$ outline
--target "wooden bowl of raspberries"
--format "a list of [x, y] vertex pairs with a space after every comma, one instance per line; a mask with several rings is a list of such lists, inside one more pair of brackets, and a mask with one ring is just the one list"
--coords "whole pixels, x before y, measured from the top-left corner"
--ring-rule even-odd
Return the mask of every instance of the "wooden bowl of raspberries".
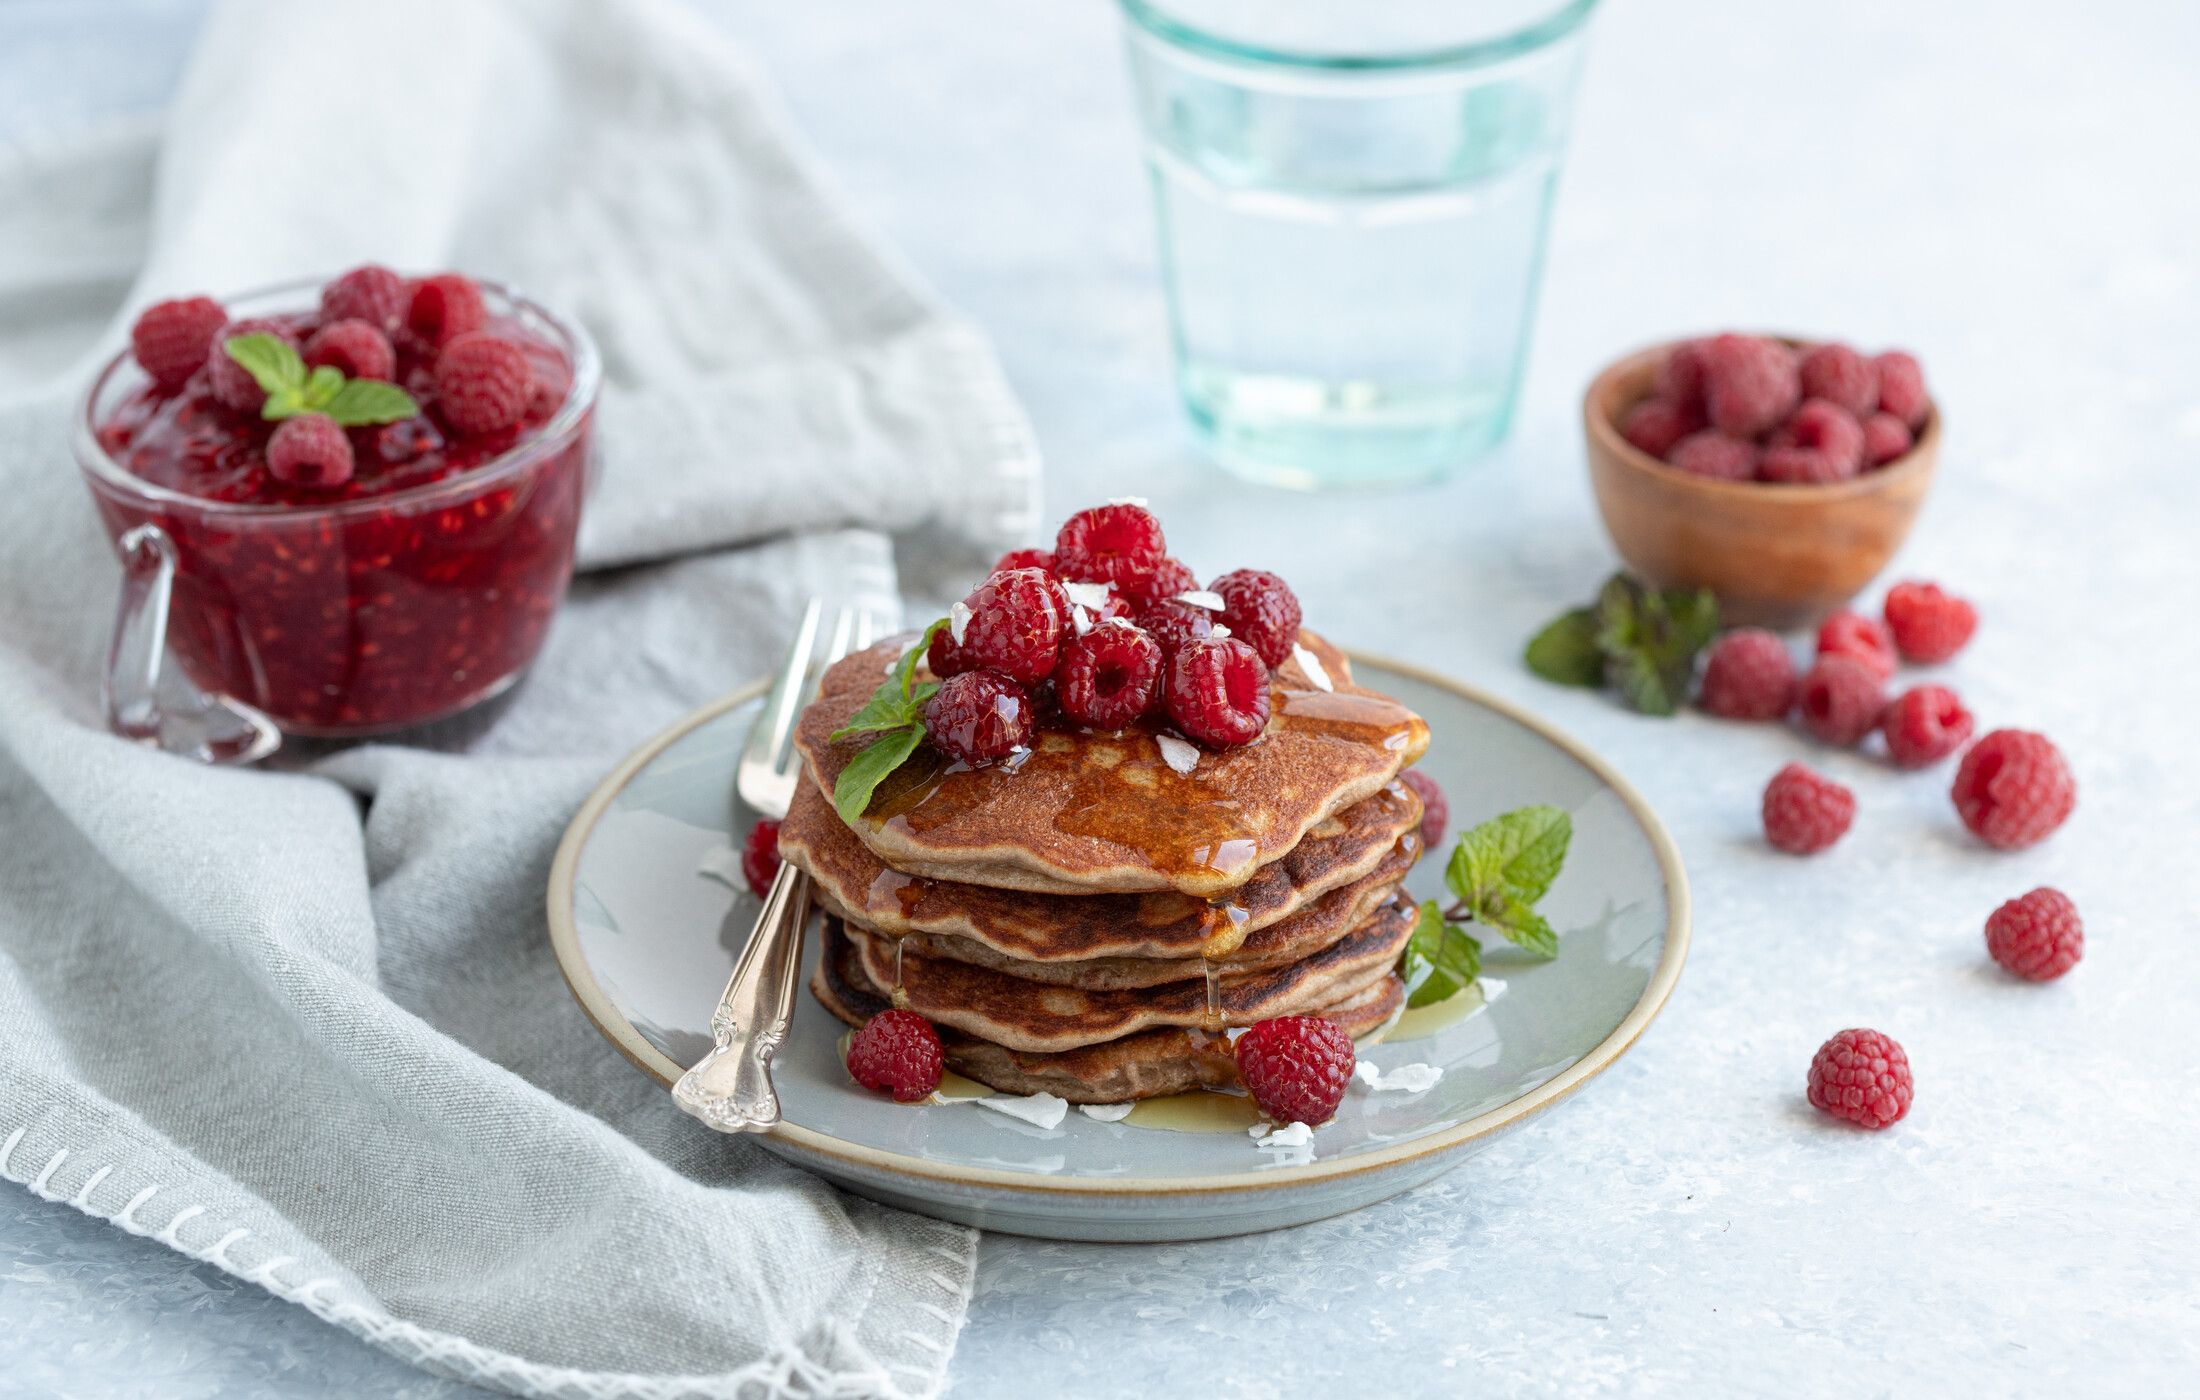
[[1602, 518], [1619, 553], [1636, 576], [1653, 587], [1706, 586], [1718, 596], [1723, 622], [1785, 629], [1810, 625], [1851, 599], [1882, 569], [1909, 531], [1936, 469], [1941, 424], [1915, 357], [1897, 350], [1869, 356], [1841, 343], [1733, 333], [1660, 344], [1620, 359], [1593, 380], [1584, 404], [1589, 469]]

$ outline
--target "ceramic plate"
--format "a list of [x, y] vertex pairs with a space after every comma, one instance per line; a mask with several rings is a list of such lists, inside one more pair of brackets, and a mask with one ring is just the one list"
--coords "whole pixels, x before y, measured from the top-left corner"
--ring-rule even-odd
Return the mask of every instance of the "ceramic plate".
[[[863, 1195], [916, 1211], [992, 1229], [1075, 1240], [1187, 1240], [1299, 1224], [1375, 1202], [1449, 1169], [1585, 1084], [1624, 1053], [1657, 1013], [1678, 978], [1688, 938], [1688, 892], [1679, 858], [1656, 816], [1624, 781], [1579, 744], [1510, 705], [1428, 672], [1355, 657], [1359, 680], [1396, 696], [1427, 718], [1436, 738], [1423, 764], [1450, 796], [1454, 831], [1517, 806], [1548, 802], [1572, 812], [1573, 850], [1542, 908], [1562, 937], [1559, 957], [1544, 964], [1496, 942], [1486, 950], [1487, 999], [1468, 996], [1432, 1017], [1416, 1015], [1360, 1056], [1386, 1070], [1417, 1062], [1442, 1069], [1435, 1086], [1417, 1094], [1352, 1086], [1337, 1117], [1301, 1148], [1262, 1148], [1228, 1113], [1192, 1113], [1188, 1130], [1097, 1120], [1075, 1111], [1049, 1129], [967, 1102], [904, 1107], [855, 1087], [838, 1058], [844, 1027], [804, 992], [794, 1031], [775, 1068], [785, 1118], [762, 1145]], [[738, 851], [747, 820], [732, 798], [735, 763], [764, 688], [760, 683], [692, 715], [631, 757], [589, 798], [567, 833], [552, 869], [547, 912], [556, 955], [575, 996], [599, 1030], [660, 1085], [667, 1085], [709, 1045], [708, 1020], [756, 906], [739, 884]], [[1427, 858], [1408, 883], [1417, 898], [1441, 895], [1441, 860]]]

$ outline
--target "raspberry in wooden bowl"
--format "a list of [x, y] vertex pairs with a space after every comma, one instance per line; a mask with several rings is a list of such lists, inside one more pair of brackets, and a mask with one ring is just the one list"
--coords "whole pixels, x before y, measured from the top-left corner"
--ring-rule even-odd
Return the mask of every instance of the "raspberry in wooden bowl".
[[1877, 575], [1907, 535], [1933, 478], [1942, 426], [1914, 359], [1901, 353], [1865, 356], [1834, 343], [1731, 334], [1665, 343], [1625, 356], [1594, 378], [1583, 401], [1588, 463], [1600, 513], [1617, 550], [1635, 575], [1653, 587], [1700, 586], [1714, 591], [1725, 622], [1789, 628], [1811, 624], [1852, 599]]
[[[244, 706], [293, 735], [348, 737], [401, 730], [456, 714], [509, 688], [535, 658], [566, 589], [591, 458], [599, 362], [580, 327], [507, 287], [449, 274], [407, 280], [380, 269], [357, 269], [327, 284], [301, 281], [226, 299], [161, 303], [139, 320], [132, 346], [95, 376], [77, 415], [75, 456], [129, 579], [149, 568], [165, 587], [126, 588], [116, 655], [136, 637], [165, 635], [167, 656], [202, 693]], [[110, 694], [110, 721], [134, 738], [157, 738], [158, 716], [122, 716]]]

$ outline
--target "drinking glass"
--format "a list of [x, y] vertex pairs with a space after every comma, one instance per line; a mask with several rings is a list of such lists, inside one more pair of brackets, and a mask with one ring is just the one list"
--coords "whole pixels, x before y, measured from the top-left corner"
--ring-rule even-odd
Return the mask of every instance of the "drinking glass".
[[1302, 488], [1404, 484], [1433, 478], [1501, 441], [1510, 424], [1525, 358], [1550, 213], [1564, 150], [1591, 0], [1121, 0], [1135, 101], [1143, 127], [1181, 395], [1198, 433], [1227, 468], [1265, 483]]

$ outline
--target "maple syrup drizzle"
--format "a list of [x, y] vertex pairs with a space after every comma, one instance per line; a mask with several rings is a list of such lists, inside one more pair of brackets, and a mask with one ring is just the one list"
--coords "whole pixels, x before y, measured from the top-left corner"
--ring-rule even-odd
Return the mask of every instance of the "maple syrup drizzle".
[[905, 987], [903, 974], [904, 952], [907, 937], [896, 937], [894, 944], [894, 975], [890, 998], [894, 1007], [906, 1009], [909, 1000]]

